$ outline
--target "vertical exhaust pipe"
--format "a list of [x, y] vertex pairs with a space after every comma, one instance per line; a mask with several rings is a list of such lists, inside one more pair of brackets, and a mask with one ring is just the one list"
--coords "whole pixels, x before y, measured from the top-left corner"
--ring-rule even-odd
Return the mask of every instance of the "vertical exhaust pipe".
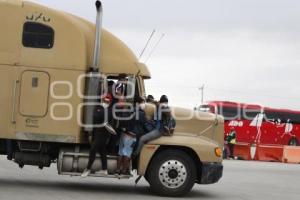
[[85, 106], [84, 111], [84, 125], [85, 123], [84, 130], [87, 132], [91, 133], [93, 130], [93, 115], [95, 107], [95, 104], [98, 102], [96, 97], [99, 95], [98, 92], [100, 88], [99, 87], [99, 83], [101, 79], [99, 76], [100, 70], [100, 53], [101, 43], [102, 21], [102, 12], [103, 14], [102, 3], [98, 0], [95, 2], [97, 12], [96, 23], [95, 37], [94, 50], [93, 60], [92, 67], [91, 65], [87, 76], [85, 92], [86, 99], [85, 102], [87, 106]]
[[97, 0], [96, 3], [97, 16], [96, 19], [96, 28], [94, 50], [93, 63], [93, 67], [92, 65], [93, 70], [99, 70], [100, 72], [100, 51], [101, 45], [102, 21], [102, 17], [103, 13], [102, 4], [101, 2]]

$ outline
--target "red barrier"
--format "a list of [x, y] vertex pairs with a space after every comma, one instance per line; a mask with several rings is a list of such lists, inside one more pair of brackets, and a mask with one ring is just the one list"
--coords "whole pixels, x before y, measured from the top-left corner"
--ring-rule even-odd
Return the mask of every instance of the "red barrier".
[[237, 157], [239, 158], [237, 159], [250, 160], [251, 160], [250, 149], [250, 144], [248, 143], [237, 143], [236, 145], [235, 143], [234, 150], [234, 156]]
[[283, 146], [277, 145], [257, 145], [257, 147], [256, 156], [257, 160], [262, 161], [272, 161], [281, 162], [283, 157]]
[[296, 163], [296, 164], [300, 163], [300, 147], [290, 146], [284, 146], [283, 155], [283, 157], [282, 162], [289, 163]]

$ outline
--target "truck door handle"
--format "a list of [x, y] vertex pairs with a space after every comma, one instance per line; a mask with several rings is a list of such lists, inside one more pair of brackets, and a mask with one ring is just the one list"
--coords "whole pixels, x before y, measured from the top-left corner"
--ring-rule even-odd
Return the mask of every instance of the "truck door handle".
[[18, 90], [18, 88], [20, 81], [18, 80], [16, 80], [14, 84], [13, 93], [12, 109], [12, 114], [11, 121], [14, 125], [16, 122], [16, 118], [15, 120], [16, 116], [15, 118], [16, 112], [16, 102]]

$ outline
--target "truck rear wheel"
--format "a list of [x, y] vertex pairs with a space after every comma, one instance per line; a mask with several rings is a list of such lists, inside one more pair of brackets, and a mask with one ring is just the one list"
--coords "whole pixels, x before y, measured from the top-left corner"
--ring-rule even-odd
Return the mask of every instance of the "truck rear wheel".
[[163, 196], [183, 196], [191, 190], [195, 183], [197, 174], [196, 167], [193, 160], [189, 155], [182, 151], [178, 150], [173, 150], [165, 150], [156, 155], [152, 161], [147, 171], [147, 177], [152, 191], [157, 194]]

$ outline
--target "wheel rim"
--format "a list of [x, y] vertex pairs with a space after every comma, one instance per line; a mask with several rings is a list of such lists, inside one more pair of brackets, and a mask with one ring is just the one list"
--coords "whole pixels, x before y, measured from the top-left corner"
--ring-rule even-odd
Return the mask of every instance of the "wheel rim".
[[187, 172], [186, 168], [182, 162], [175, 160], [169, 160], [171, 161], [166, 161], [166, 162], [162, 164], [159, 170], [159, 178], [161, 182], [165, 187], [170, 188], [178, 188], [183, 185], [186, 181], [187, 177]]

